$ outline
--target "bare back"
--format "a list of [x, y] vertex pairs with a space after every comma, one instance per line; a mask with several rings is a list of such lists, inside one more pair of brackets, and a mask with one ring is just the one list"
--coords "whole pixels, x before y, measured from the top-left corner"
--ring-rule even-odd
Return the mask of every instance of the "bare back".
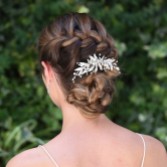
[[[128, 130], [114, 124], [115, 127], [113, 128], [106, 127], [106, 129], [102, 131], [99, 129], [93, 132], [89, 131], [85, 132], [84, 134], [76, 132], [76, 135], [61, 134], [43, 146], [52, 158], [50, 158], [47, 154], [43, 148], [39, 147], [33, 149], [21, 154], [31, 154], [27, 157], [33, 157], [34, 161], [30, 160], [29, 162], [32, 163], [33, 161], [35, 167], [69, 167], [116, 167], [143, 167], [141, 166], [148, 167], [166, 167], [167, 163], [167, 159], [164, 147], [162, 145], [160, 142], [153, 138], [148, 136], [142, 135], [145, 141], [146, 150], [146, 154], [144, 163], [142, 164], [144, 147], [143, 142], [140, 136]], [[27, 166], [33, 167], [33, 164], [28, 164]], [[55, 165], [53, 161], [55, 161]], [[23, 156], [26, 157], [26, 155]], [[21, 166], [24, 167], [24, 165]]]

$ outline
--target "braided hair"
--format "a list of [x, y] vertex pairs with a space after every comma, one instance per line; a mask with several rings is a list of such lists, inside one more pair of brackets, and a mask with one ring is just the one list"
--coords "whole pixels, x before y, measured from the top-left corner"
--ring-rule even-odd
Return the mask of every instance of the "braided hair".
[[112, 99], [114, 91], [114, 80], [119, 74], [119, 72], [115, 70], [111, 71], [101, 72], [100, 71], [94, 74], [87, 75], [81, 78], [77, 78], [75, 83], [72, 82], [73, 72], [77, 65], [77, 62], [86, 62], [89, 56], [95, 53], [104, 55], [108, 58], [113, 58], [117, 59], [117, 51], [114, 45], [113, 39], [106, 31], [103, 25], [98, 21], [94, 19], [87, 14], [83, 13], [71, 13], [59, 17], [50, 25], [43, 29], [40, 36], [38, 46], [40, 61], [44, 61], [49, 63], [55, 70], [58, 75], [59, 75], [62, 86], [68, 102], [80, 108], [84, 113], [91, 114], [99, 114], [105, 112]]

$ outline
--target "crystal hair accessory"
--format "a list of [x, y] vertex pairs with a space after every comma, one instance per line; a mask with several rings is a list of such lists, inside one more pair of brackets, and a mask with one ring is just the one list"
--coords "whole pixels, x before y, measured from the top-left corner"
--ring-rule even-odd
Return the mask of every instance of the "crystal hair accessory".
[[100, 54], [99, 53], [97, 57], [97, 54], [93, 54], [93, 57], [91, 54], [89, 57], [87, 61], [88, 62], [77, 62], [78, 67], [75, 69], [74, 69], [72, 81], [74, 84], [76, 77], [78, 77], [82, 78], [82, 76], [86, 74], [86, 75], [90, 74], [95, 73], [98, 71], [100, 71], [115, 70], [120, 71], [119, 67], [117, 65], [117, 60], [113, 58], [106, 58], [103, 54], [103, 56]]

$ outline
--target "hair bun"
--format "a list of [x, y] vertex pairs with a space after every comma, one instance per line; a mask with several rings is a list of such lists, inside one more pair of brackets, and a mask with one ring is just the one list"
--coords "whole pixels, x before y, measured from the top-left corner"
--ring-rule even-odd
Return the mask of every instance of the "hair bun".
[[93, 114], [94, 113], [103, 113], [106, 111], [107, 107], [111, 102], [114, 92], [114, 88], [113, 79], [119, 74], [115, 72], [98, 72], [100, 73], [92, 74], [91, 74], [82, 78], [82, 80], [78, 83], [74, 84], [74, 86], [69, 93], [67, 97], [67, 101], [70, 103], [75, 105], [79, 107], [81, 110], [86, 111]]

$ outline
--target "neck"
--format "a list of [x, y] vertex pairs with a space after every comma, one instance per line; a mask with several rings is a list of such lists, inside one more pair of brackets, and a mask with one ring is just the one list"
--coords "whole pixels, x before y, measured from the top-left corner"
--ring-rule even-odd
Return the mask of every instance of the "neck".
[[62, 133], [70, 131], [81, 131], [87, 129], [93, 129], [104, 126], [110, 120], [104, 115], [106, 114], [101, 114], [95, 117], [92, 117], [92, 118], [84, 116], [80, 110], [76, 107], [75, 106], [70, 104], [66, 102], [62, 106], [64, 107], [61, 107], [63, 118], [63, 122], [61, 134]]

